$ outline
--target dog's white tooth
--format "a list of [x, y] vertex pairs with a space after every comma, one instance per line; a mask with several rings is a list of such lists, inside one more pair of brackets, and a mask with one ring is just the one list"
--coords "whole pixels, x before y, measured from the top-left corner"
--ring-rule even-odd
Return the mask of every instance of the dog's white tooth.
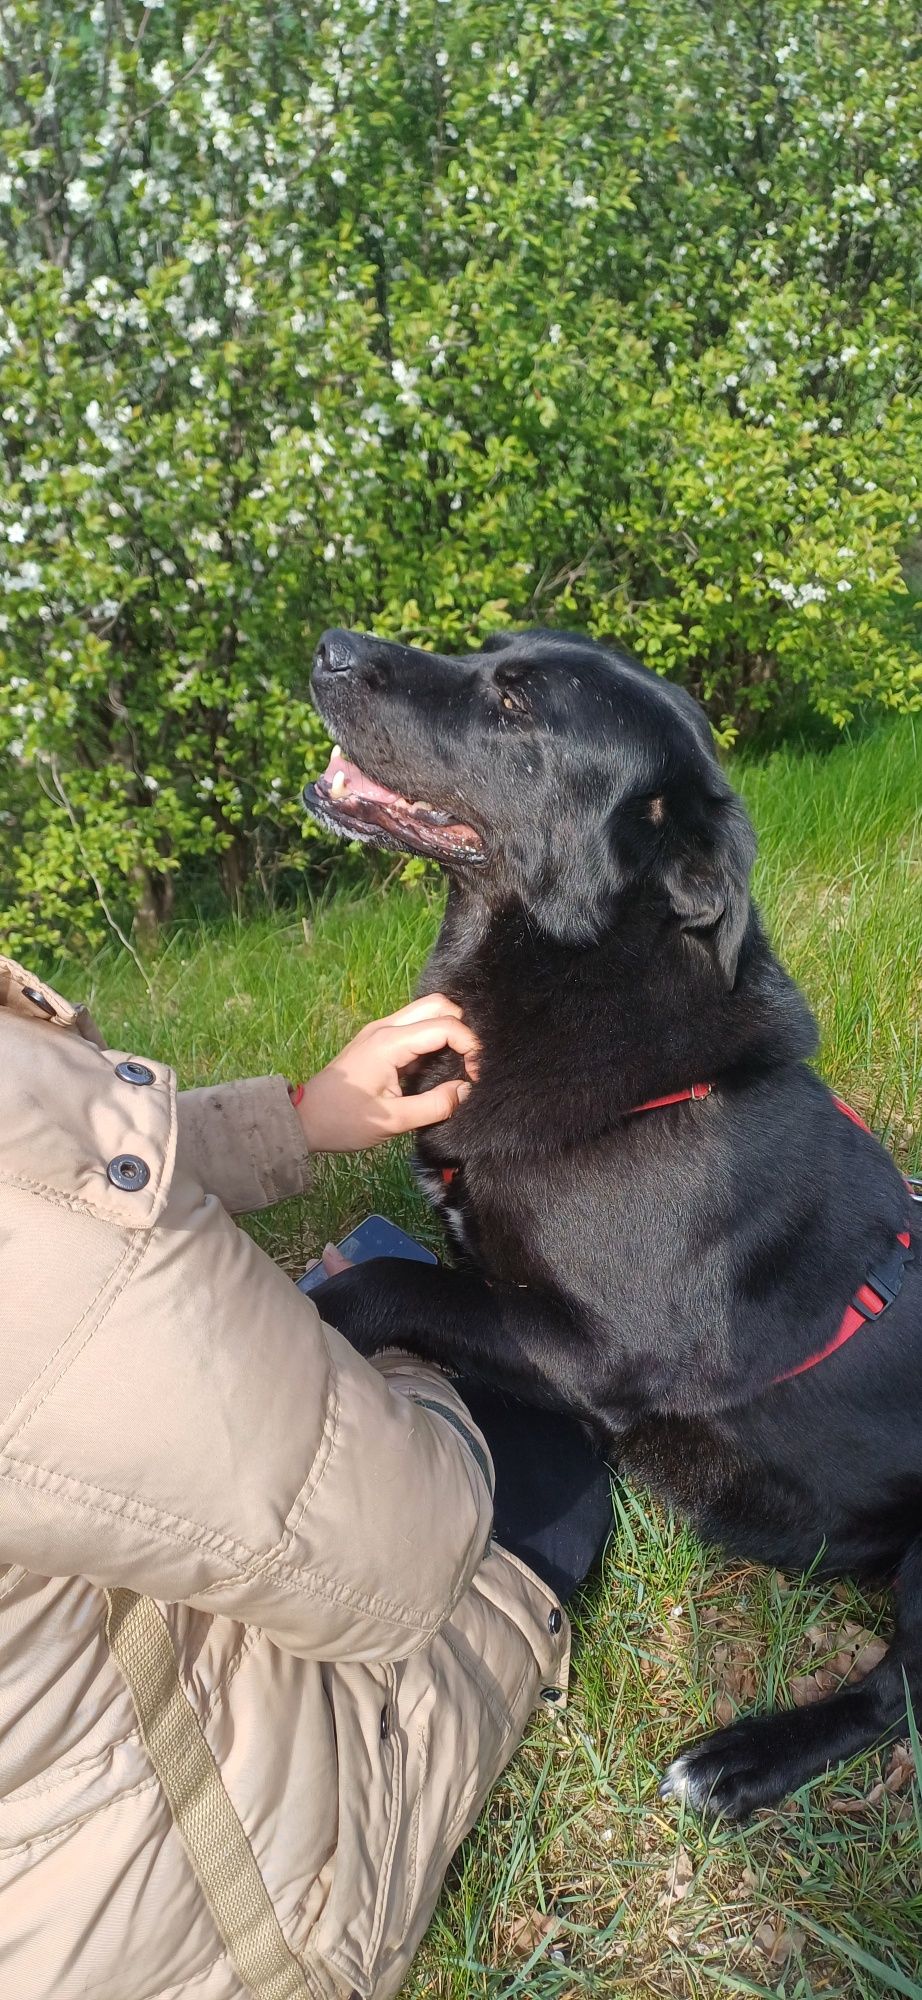
[[342, 749], [340, 745], [334, 744], [332, 748], [331, 756], [331, 760], [342, 757]]
[[330, 790], [331, 796], [335, 798], [340, 796], [346, 791], [346, 781], [344, 771], [338, 770], [334, 775], [331, 783]]

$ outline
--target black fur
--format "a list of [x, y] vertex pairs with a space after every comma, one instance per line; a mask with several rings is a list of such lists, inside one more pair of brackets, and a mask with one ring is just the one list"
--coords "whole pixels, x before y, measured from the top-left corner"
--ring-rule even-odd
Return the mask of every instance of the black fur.
[[[916, 1256], [893, 1306], [820, 1367], [777, 1387], [774, 1378], [830, 1341], [852, 1296], [914, 1212], [902, 1179], [883, 1147], [844, 1117], [808, 1063], [817, 1042], [810, 1011], [768, 945], [748, 890], [755, 843], [746, 814], [719, 769], [705, 718], [692, 700], [621, 652], [575, 636], [534, 631], [453, 660], [345, 633], [330, 635], [314, 669], [315, 700], [352, 759], [378, 781], [447, 809], [482, 836], [484, 858], [452, 869], [445, 922], [420, 987], [452, 995], [483, 1044], [480, 1079], [455, 1119], [420, 1136], [418, 1166], [464, 1261], [459, 1271], [385, 1261], [335, 1277], [316, 1295], [326, 1316], [366, 1351], [395, 1342], [583, 1418], [622, 1466], [729, 1552], [782, 1567], [900, 1576], [898, 1624], [890, 1653], [862, 1685], [800, 1711], [744, 1720], [688, 1749], [669, 1770], [664, 1789], [739, 1818], [905, 1723], [904, 1675], [922, 1713], [922, 1285]], [[632, 1105], [700, 1081], [717, 1085], [709, 1099], [628, 1117]], [[415, 1088], [457, 1071], [453, 1057], [424, 1063]]]

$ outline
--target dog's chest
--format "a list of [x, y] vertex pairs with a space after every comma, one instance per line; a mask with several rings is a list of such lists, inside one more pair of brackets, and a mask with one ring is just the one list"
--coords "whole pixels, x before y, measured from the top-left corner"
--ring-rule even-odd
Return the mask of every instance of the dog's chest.
[[439, 1215], [453, 1248], [466, 1257], [476, 1256], [475, 1232], [471, 1225], [470, 1204], [466, 1199], [463, 1169], [457, 1165], [440, 1165], [424, 1161], [417, 1155], [414, 1162], [416, 1177], [425, 1195]]
[[443, 1161], [416, 1153], [413, 1163], [418, 1182], [440, 1217], [453, 1249], [467, 1263], [475, 1265], [489, 1276], [512, 1283], [529, 1283], [529, 1267], [515, 1202], [498, 1166], [491, 1170], [476, 1162]]

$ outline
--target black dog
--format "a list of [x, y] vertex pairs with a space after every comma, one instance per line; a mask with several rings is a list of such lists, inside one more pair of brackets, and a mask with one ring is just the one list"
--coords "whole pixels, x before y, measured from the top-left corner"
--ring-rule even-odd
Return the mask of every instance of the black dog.
[[[481, 1077], [456, 1117], [422, 1136], [418, 1166], [464, 1260], [459, 1271], [384, 1260], [332, 1278], [316, 1295], [325, 1315], [362, 1349], [397, 1343], [583, 1418], [619, 1462], [730, 1552], [784, 1568], [899, 1576], [897, 1630], [887, 1657], [866, 1680], [806, 1709], [745, 1719], [688, 1749], [670, 1766], [662, 1791], [739, 1818], [906, 1724], [905, 1687], [922, 1710], [922, 1283], [910, 1242], [911, 1193], [883, 1148], [843, 1111], [809, 1066], [817, 1033], [806, 1004], [771, 952], [748, 892], [755, 842], [745, 812], [720, 772], [705, 718], [692, 699], [621, 652], [574, 636], [542, 631], [490, 641], [481, 653], [450, 659], [335, 630], [318, 647], [312, 688], [319, 711], [362, 768], [335, 757], [304, 798], [317, 817], [350, 837], [438, 858], [449, 873], [448, 913], [421, 987], [453, 996], [482, 1042]], [[424, 1065], [419, 1085], [458, 1071], [441, 1057]]]

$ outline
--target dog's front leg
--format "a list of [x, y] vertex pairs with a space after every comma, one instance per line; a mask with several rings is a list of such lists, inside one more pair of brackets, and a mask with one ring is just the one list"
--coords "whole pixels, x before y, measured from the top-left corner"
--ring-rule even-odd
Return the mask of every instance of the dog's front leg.
[[670, 1765], [660, 1789], [662, 1796], [679, 1798], [701, 1811], [740, 1821], [761, 1807], [772, 1807], [792, 1791], [844, 1760], [894, 1737], [908, 1728], [907, 1706], [918, 1716], [922, 1711], [922, 1537], [910, 1546], [897, 1577], [897, 1618], [894, 1638], [883, 1660], [858, 1684], [844, 1687], [812, 1706], [744, 1717], [687, 1748]]
[[407, 1348], [447, 1369], [470, 1373], [525, 1400], [593, 1420], [601, 1406], [601, 1385], [595, 1383], [594, 1345], [578, 1317], [552, 1296], [503, 1283], [488, 1283], [474, 1273], [447, 1270], [407, 1260], [374, 1259], [332, 1277], [311, 1294], [323, 1317], [366, 1355], [387, 1347]]

